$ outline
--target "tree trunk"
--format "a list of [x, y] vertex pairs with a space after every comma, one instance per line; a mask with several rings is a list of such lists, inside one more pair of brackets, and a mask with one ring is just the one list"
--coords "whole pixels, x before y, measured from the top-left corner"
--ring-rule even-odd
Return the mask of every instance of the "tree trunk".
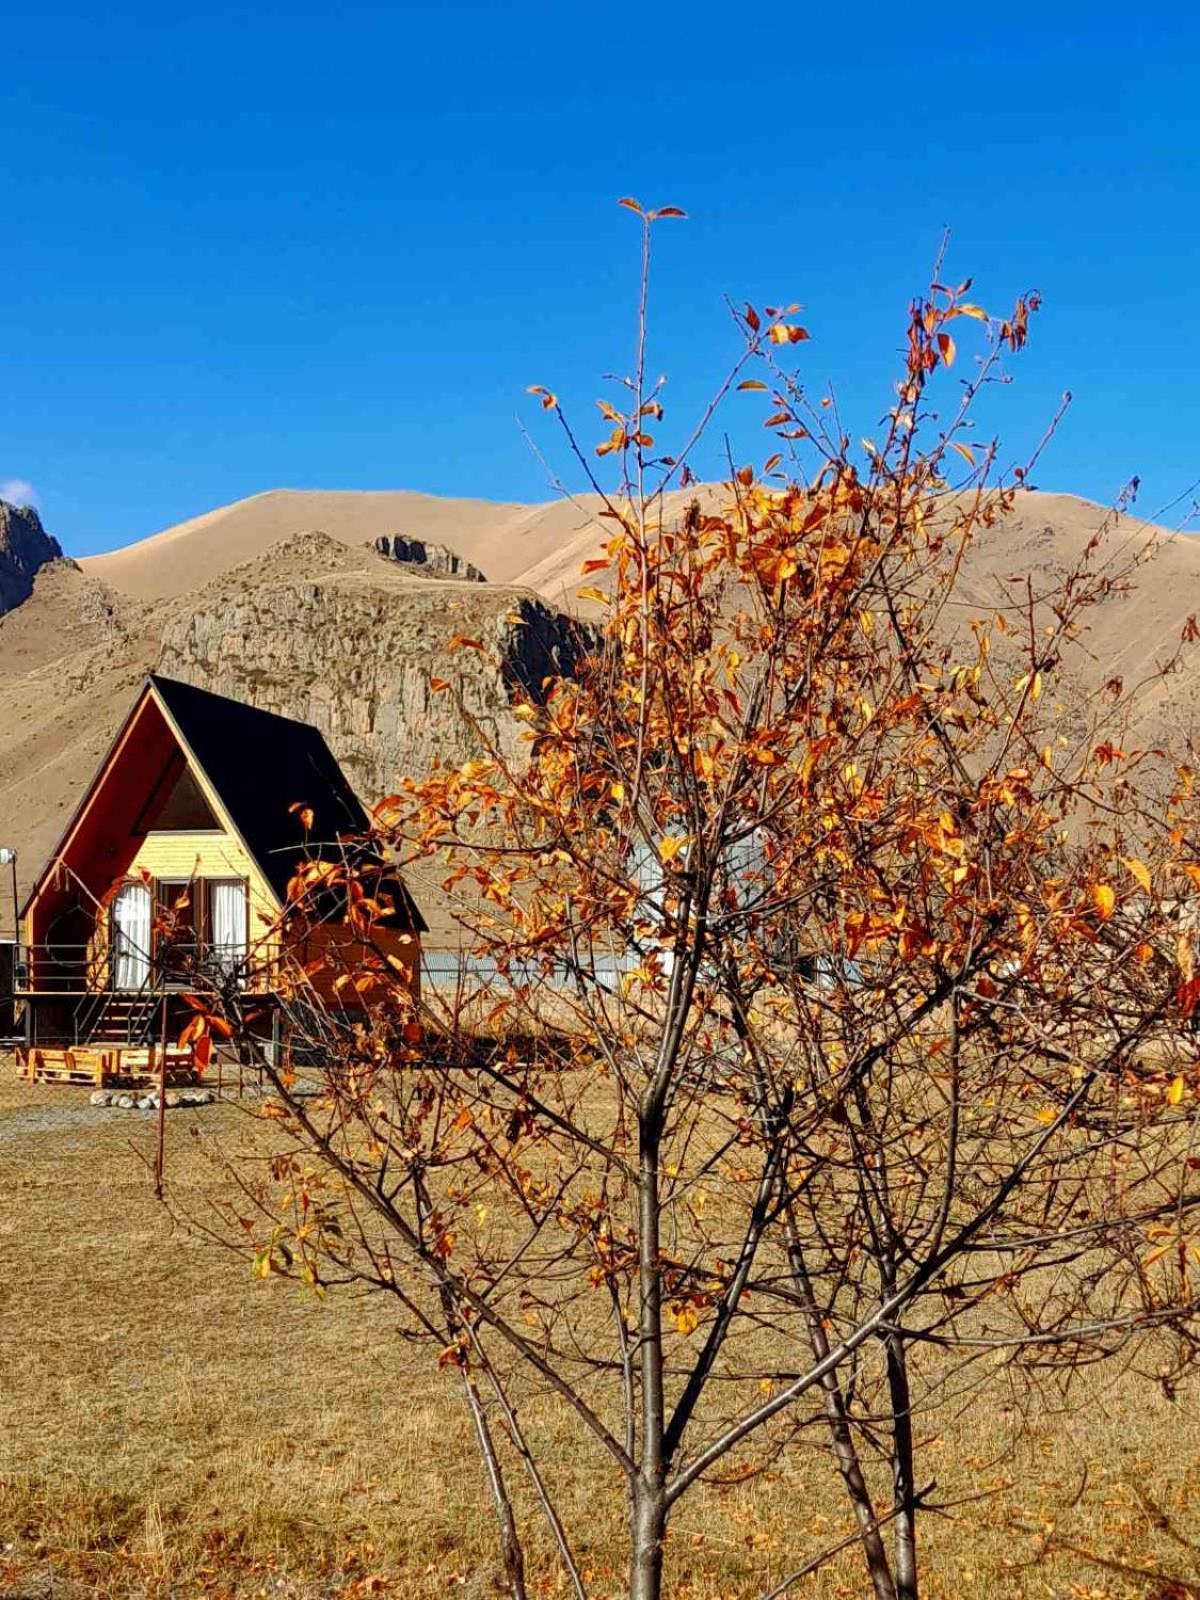
[[[822, 1380], [823, 1406], [829, 1424], [835, 1459], [856, 1518], [875, 1600], [897, 1600], [897, 1592], [874, 1505], [853, 1436], [842, 1390], [836, 1371], [830, 1370]], [[790, 1264], [804, 1301], [813, 1355], [819, 1363], [829, 1355], [829, 1341], [813, 1292], [794, 1221], [789, 1208], [788, 1223]]]
[[663, 1538], [666, 1520], [664, 1440], [666, 1428], [662, 1336], [662, 1274], [660, 1232], [660, 1180], [661, 1114], [657, 1107], [643, 1111], [640, 1120], [639, 1189], [639, 1369], [641, 1384], [641, 1461], [633, 1493], [631, 1537], [631, 1600], [662, 1600]]
[[639, 1481], [635, 1493], [633, 1512], [630, 1600], [662, 1600], [663, 1548], [666, 1519], [666, 1509], [662, 1487]]
[[486, 1468], [499, 1526], [502, 1557], [508, 1591], [512, 1600], [527, 1600], [523, 1552], [507, 1487], [483, 1403], [471, 1374], [465, 1371], [463, 1377], [469, 1406]]
[[916, 1536], [916, 1501], [911, 1396], [903, 1334], [896, 1332], [888, 1334], [885, 1341], [892, 1430], [893, 1505], [895, 1513], [895, 1567], [897, 1600], [918, 1600], [918, 1578]]

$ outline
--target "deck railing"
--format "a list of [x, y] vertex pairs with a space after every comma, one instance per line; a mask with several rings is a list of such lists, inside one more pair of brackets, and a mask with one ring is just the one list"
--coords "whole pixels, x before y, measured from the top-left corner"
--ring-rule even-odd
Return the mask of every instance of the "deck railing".
[[164, 945], [154, 955], [136, 963], [145, 970], [142, 982], [118, 981], [118, 954], [110, 947], [97, 951], [93, 945], [48, 942], [17, 945], [13, 987], [16, 998], [56, 995], [137, 992], [152, 984], [179, 989], [227, 984], [232, 977], [245, 984], [250, 964], [243, 948], [205, 941]]

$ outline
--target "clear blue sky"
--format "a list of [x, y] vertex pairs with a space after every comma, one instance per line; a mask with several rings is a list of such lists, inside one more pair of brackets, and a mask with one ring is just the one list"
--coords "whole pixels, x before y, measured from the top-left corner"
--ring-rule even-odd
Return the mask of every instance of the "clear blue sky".
[[[802, 357], [811, 379], [835, 378], [858, 433], [875, 427], [909, 295], [922, 283], [944, 224], [953, 229], [951, 272], [976, 275], [975, 298], [998, 308], [1029, 286], [1046, 296], [1031, 349], [992, 415], [1015, 448], [1029, 443], [1067, 388], [1076, 401], [1038, 482], [1106, 499], [1138, 472], [1148, 515], [1200, 476], [1196, 391], [1200, 360], [1200, 20], [1185, 4], [973, 7], [497, 4], [387, 7], [49, 4], [7, 11], [0, 111], [4, 246], [0, 254], [0, 480], [32, 483], [47, 524], [74, 554], [110, 547], [246, 494], [274, 486], [400, 488], [528, 501], [552, 493], [514, 419], [547, 432], [525, 385], [545, 382], [585, 411], [604, 371], [629, 365], [637, 227], [615, 198], [685, 206], [690, 220], [662, 228], [654, 304], [654, 365], [670, 375], [668, 427], [685, 423], [734, 350], [721, 296], [798, 299], [814, 336]], [[760, 449], [746, 396], [727, 425]]]

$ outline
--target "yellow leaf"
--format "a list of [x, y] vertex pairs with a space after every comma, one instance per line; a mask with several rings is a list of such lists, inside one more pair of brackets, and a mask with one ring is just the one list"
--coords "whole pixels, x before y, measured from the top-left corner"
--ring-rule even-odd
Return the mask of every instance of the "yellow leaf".
[[690, 842], [690, 837], [685, 835], [679, 836], [666, 836], [659, 842], [658, 849], [659, 856], [664, 863], [669, 863], [685, 849]]
[[1122, 858], [1125, 867], [1145, 891], [1149, 892], [1151, 888], [1151, 875], [1147, 865], [1135, 858]]
[[1183, 1076], [1177, 1075], [1170, 1084], [1166, 1092], [1166, 1100], [1169, 1105], [1176, 1106], [1180, 1104], [1184, 1097], [1185, 1086]]
[[1095, 884], [1092, 890], [1092, 898], [1101, 921], [1107, 921], [1113, 914], [1116, 902], [1115, 891], [1108, 884]]
[[676, 1330], [683, 1335], [689, 1335], [699, 1324], [699, 1314], [694, 1306], [687, 1305], [679, 1308], [675, 1313], [674, 1320]]
[[583, 586], [577, 592], [579, 598], [593, 601], [600, 604], [608, 604], [610, 597], [601, 590], [593, 586]]
[[956, 441], [952, 441], [952, 448], [964, 458], [971, 466], [975, 466], [975, 458], [971, 449], [963, 443]]
[[772, 342], [779, 345], [802, 342], [808, 340], [810, 336], [806, 329], [798, 325], [775, 322], [768, 328], [768, 334]]
[[1047, 1107], [1036, 1113], [1036, 1119], [1040, 1124], [1049, 1125], [1055, 1122], [1058, 1116], [1058, 1112], [1053, 1107]]

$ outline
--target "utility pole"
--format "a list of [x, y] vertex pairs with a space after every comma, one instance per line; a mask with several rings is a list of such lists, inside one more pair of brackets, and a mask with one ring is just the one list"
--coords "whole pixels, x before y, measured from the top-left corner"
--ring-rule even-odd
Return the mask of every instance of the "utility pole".
[[155, 1166], [155, 1192], [157, 1200], [162, 1201], [164, 1193], [165, 1144], [165, 1122], [167, 1082], [168, 1028], [168, 994], [164, 991], [162, 999], [161, 1020], [161, 1044], [158, 1068], [158, 1093]]

